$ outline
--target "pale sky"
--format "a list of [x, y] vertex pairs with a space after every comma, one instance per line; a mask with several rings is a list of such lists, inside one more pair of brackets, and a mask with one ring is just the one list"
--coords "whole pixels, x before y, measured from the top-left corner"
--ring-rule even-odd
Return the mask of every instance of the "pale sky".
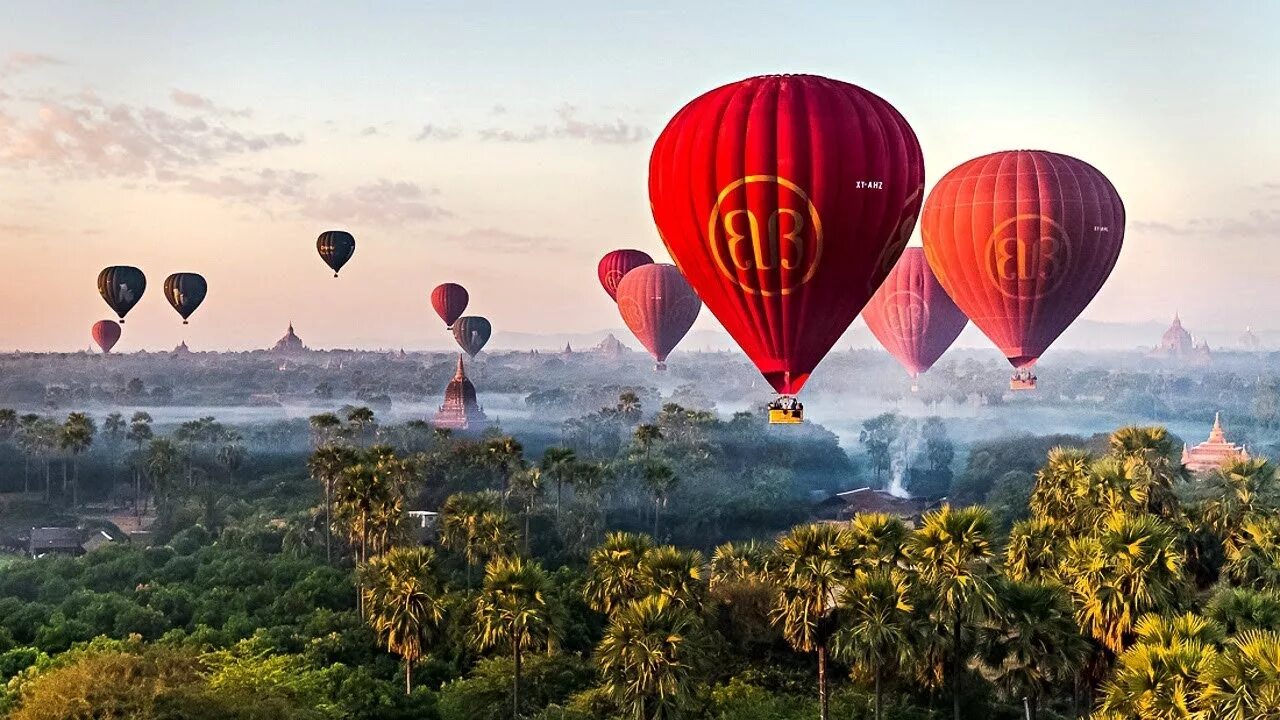
[[[1078, 155], [1110, 176], [1130, 213], [1125, 248], [1108, 285], [1083, 316], [1095, 320], [1167, 320], [1176, 308], [1190, 327], [1226, 324], [1280, 329], [1280, 30], [1280, 4], [1272, 2], [1077, 2], [1058, 10], [1027, 2], [818, 3], [692, 2], [93, 2], [0, 0], [0, 246], [8, 271], [0, 292], [0, 349], [74, 350], [88, 346], [88, 326], [112, 315], [96, 292], [95, 277], [105, 264], [134, 264], [148, 273], [149, 291], [130, 317], [119, 349], [168, 348], [185, 338], [197, 349], [264, 347], [292, 320], [313, 346], [444, 347], [449, 342], [426, 297], [439, 282], [458, 281], [471, 290], [470, 312], [490, 317], [494, 332], [583, 332], [622, 325], [594, 276], [597, 257], [615, 247], [638, 247], [666, 260], [647, 208], [646, 163], [655, 135], [682, 104], [717, 85], [762, 73], [813, 72], [859, 84], [886, 98], [904, 114], [922, 141], [929, 184], [967, 158], [1001, 149], [1038, 148]], [[165, 275], [177, 271], [200, 271], [210, 280], [209, 298], [186, 329], [158, 291]], [[315, 235], [329, 228], [347, 228], [357, 236], [357, 254], [336, 282], [314, 252]], [[705, 310], [698, 327], [716, 327]]]

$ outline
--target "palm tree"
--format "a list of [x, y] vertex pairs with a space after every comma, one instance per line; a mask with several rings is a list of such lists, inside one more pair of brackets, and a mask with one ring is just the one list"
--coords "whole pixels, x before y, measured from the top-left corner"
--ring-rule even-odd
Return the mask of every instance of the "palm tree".
[[601, 669], [604, 690], [636, 720], [666, 720], [677, 716], [684, 704], [696, 669], [702, 657], [700, 642], [701, 624], [696, 614], [663, 595], [654, 595], [630, 604], [613, 615], [594, 656]]
[[1132, 642], [1134, 619], [1147, 612], [1160, 612], [1171, 608], [1183, 583], [1183, 555], [1179, 549], [1177, 535], [1173, 528], [1152, 515], [1133, 516], [1120, 514], [1109, 517], [1096, 534], [1068, 540], [1060, 576], [1066, 581], [1076, 609], [1076, 619], [1083, 631], [1112, 653], [1120, 653]]
[[19, 427], [19, 418], [15, 410], [10, 408], [0, 408], [0, 441], [6, 442], [10, 440], [17, 431]]
[[1038, 712], [1039, 700], [1047, 690], [1070, 683], [1089, 649], [1076, 624], [1070, 599], [1060, 586], [1033, 582], [1007, 581], [997, 586], [1001, 609], [979, 633], [979, 655], [986, 675], [1006, 699], [1024, 702], [1026, 720], [1035, 720]]
[[658, 425], [652, 424], [642, 424], [637, 426], [633, 434], [635, 443], [639, 446], [645, 459], [649, 459], [656, 444], [664, 438], [662, 430]]
[[367, 407], [356, 407], [347, 412], [347, 423], [362, 448], [368, 445], [369, 435], [374, 428], [376, 423], [374, 411]]
[[629, 425], [633, 425], [638, 422], [641, 416], [642, 408], [642, 404], [640, 399], [636, 393], [632, 391], [625, 391], [620, 394], [618, 402], [615, 407], [615, 410], [625, 423]]
[[1046, 517], [1034, 517], [1014, 524], [1010, 532], [1006, 548], [1004, 570], [1010, 579], [1021, 582], [1054, 578], [1061, 560], [1066, 540], [1063, 536], [1063, 529], [1056, 520]]
[[764, 547], [754, 540], [742, 543], [726, 543], [717, 547], [713, 553], [710, 565], [709, 588], [714, 591], [721, 587], [757, 582], [765, 578], [767, 574], [766, 568], [767, 554]]
[[523, 545], [524, 553], [528, 556], [530, 548], [530, 526], [531, 516], [538, 499], [542, 491], [542, 470], [536, 468], [525, 468], [513, 474], [511, 484], [511, 489], [521, 502], [524, 519]]
[[1228, 635], [1235, 635], [1250, 630], [1280, 631], [1280, 592], [1273, 590], [1258, 591], [1245, 588], [1223, 587], [1210, 598], [1205, 607], [1205, 614], [1224, 628]]
[[30, 493], [30, 461], [38, 452], [37, 422], [41, 419], [37, 414], [24, 414], [18, 420], [18, 425], [15, 433], [16, 443], [23, 456], [24, 460], [23, 493]]
[[1276, 510], [1280, 495], [1275, 467], [1265, 459], [1254, 458], [1247, 460], [1235, 460], [1214, 473], [1206, 482], [1208, 498], [1204, 504], [1204, 514], [1207, 524], [1229, 549], [1239, 538], [1238, 534], [1246, 518], [1261, 513], [1268, 513]]
[[229, 431], [224, 435], [222, 444], [218, 449], [216, 457], [218, 463], [226, 472], [228, 484], [235, 484], [235, 473], [243, 463], [246, 455], [242, 442], [242, 438], [240, 434], [234, 431]]
[[672, 491], [678, 483], [678, 478], [670, 466], [664, 463], [653, 461], [643, 464], [643, 476], [644, 484], [648, 487], [654, 498], [654, 509], [653, 532], [654, 537], [658, 537], [661, 510], [665, 507]]
[[405, 693], [412, 693], [412, 666], [424, 655], [423, 643], [442, 623], [445, 605], [442, 592], [436, 580], [434, 551], [427, 547], [394, 548], [362, 567], [362, 581], [364, 600], [371, 626], [389, 651], [400, 656], [405, 663]]
[[309, 424], [311, 432], [313, 450], [332, 444], [339, 438], [343, 428], [342, 420], [334, 413], [320, 413], [309, 418]]
[[695, 609], [700, 608], [705, 586], [704, 568], [705, 562], [703, 555], [696, 550], [683, 550], [668, 544], [651, 550], [642, 557], [641, 570], [642, 585], [646, 586], [650, 594], [667, 596], [674, 603]]
[[457, 493], [447, 498], [441, 509], [440, 526], [440, 537], [442, 546], [462, 555], [467, 565], [467, 588], [472, 588], [472, 569], [485, 556], [482, 537], [487, 534], [492, 536], [494, 520], [491, 516], [501, 512], [501, 504], [497, 495], [491, 492], [479, 493]]
[[550, 613], [547, 596], [551, 588], [550, 580], [540, 565], [521, 557], [495, 557], [488, 563], [483, 587], [475, 607], [474, 626], [476, 646], [482, 651], [505, 644], [510, 648], [514, 664], [512, 699], [513, 720], [518, 720], [521, 714], [520, 698], [523, 654], [550, 635]]
[[646, 556], [653, 551], [654, 545], [652, 539], [645, 535], [621, 532], [615, 532], [607, 535], [603, 543], [591, 552], [588, 564], [588, 574], [583, 587], [584, 596], [590, 608], [607, 615], [612, 615], [626, 604], [644, 597], [650, 593], [649, 581], [644, 570]]
[[1211, 659], [1201, 676], [1203, 685], [1197, 703], [1200, 713], [1197, 720], [1273, 720], [1280, 716], [1280, 631], [1249, 630], [1231, 639], [1225, 649]]
[[1265, 589], [1280, 586], [1280, 517], [1271, 515], [1250, 517], [1244, 520], [1233, 540], [1227, 547], [1224, 574], [1237, 584], [1258, 589]]
[[779, 591], [771, 617], [792, 647], [801, 652], [812, 652], [817, 654], [820, 720], [829, 720], [828, 681], [827, 672], [829, 643], [837, 628], [836, 624], [838, 603], [852, 574], [853, 560], [853, 537], [848, 529], [828, 524], [810, 524], [794, 528], [778, 540], [769, 562], [769, 577]]
[[1191, 615], [1168, 618], [1148, 613], [1136, 625], [1137, 643], [1119, 656], [1112, 678], [1104, 686], [1098, 709], [1102, 720], [1191, 720], [1193, 704], [1203, 696], [1203, 683], [1217, 656], [1216, 645], [1222, 638], [1222, 630], [1210, 621]]
[[92, 418], [83, 413], [76, 412], [70, 414], [63, 426], [60, 441], [60, 446], [71, 453], [73, 459], [72, 506], [77, 506], [78, 502], [79, 472], [80, 465], [79, 460], [81, 454], [88, 450], [92, 444], [96, 431], [96, 424]]
[[573, 474], [572, 469], [577, 460], [575, 452], [571, 449], [564, 447], [550, 447], [544, 453], [539, 466], [543, 474], [552, 478], [556, 487], [556, 522], [559, 527], [561, 512], [562, 486], [567, 482], [572, 482]]
[[[152, 420], [150, 415], [143, 411], [137, 411], [132, 415], [126, 435], [126, 440], [136, 445], [136, 456], [140, 457], [142, 453], [142, 447], [153, 439]], [[142, 493], [141, 488], [142, 472], [140, 467], [141, 461], [136, 463], [133, 470], [134, 480], [134, 506], [135, 512], [140, 519], [142, 510], [140, 503]]]
[[169, 510], [170, 491], [185, 462], [181, 450], [173, 441], [166, 438], [158, 438], [150, 441], [144, 461], [144, 467], [156, 499], [157, 510]]
[[1055, 447], [1051, 450], [1046, 464], [1037, 474], [1030, 502], [1030, 507], [1034, 516], [1058, 521], [1063, 527], [1076, 528], [1081, 520], [1078, 508], [1077, 490], [1088, 484], [1093, 458], [1087, 451], [1074, 448]]
[[860, 672], [873, 679], [875, 720], [881, 720], [883, 704], [882, 682], [886, 672], [906, 660], [912, 643], [913, 631], [912, 605], [908, 595], [908, 587], [901, 576], [896, 577], [886, 569], [857, 572], [840, 601], [841, 627], [833, 639], [833, 655], [850, 663]]
[[996, 599], [992, 583], [994, 579], [994, 522], [990, 511], [979, 507], [955, 509], [945, 506], [924, 516], [920, 526], [910, 538], [910, 553], [913, 569], [921, 584], [935, 599], [935, 621], [949, 625], [952, 656], [951, 679], [954, 719], [959, 720], [962, 676], [965, 666], [965, 653], [962, 644], [962, 630], [986, 618], [995, 605]]
[[491, 468], [499, 475], [502, 485], [502, 497], [504, 508], [509, 495], [511, 478], [514, 470], [522, 468], [524, 464], [522, 444], [511, 436], [501, 436], [488, 440], [484, 445], [484, 450]]
[[1178, 510], [1178, 503], [1172, 489], [1175, 483], [1190, 478], [1189, 472], [1176, 457], [1173, 440], [1164, 427], [1156, 426], [1150, 427], [1126, 426], [1114, 432], [1109, 439], [1112, 456], [1137, 459], [1146, 470], [1145, 479], [1149, 486], [1148, 495], [1148, 510], [1167, 519], [1175, 517]]
[[357, 454], [348, 447], [335, 445], [323, 445], [314, 451], [308, 459], [308, 470], [312, 478], [323, 484], [325, 505], [325, 537], [326, 561], [332, 563], [332, 527], [333, 495], [334, 485], [343, 470], [357, 461]]
[[906, 540], [909, 533], [906, 526], [900, 518], [884, 513], [859, 513], [852, 519], [849, 528], [853, 537], [855, 565], [859, 569], [868, 571], [897, 569], [904, 561]]

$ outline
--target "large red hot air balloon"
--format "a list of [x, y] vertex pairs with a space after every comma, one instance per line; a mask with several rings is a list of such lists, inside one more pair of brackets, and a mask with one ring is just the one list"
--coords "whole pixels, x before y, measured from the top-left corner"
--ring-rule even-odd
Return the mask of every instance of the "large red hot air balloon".
[[861, 313], [870, 330], [890, 354], [898, 360], [913, 378], [929, 369], [951, 345], [969, 321], [947, 294], [935, 277], [927, 262], [922, 248], [911, 247], [906, 249], [888, 276]]
[[1091, 301], [1112, 271], [1122, 245], [1126, 217], [1122, 200], [1109, 180], [1094, 167], [1073, 157], [1045, 151], [1005, 151], [970, 160], [947, 173], [932, 190], [922, 212], [922, 231], [926, 256], [939, 281], [959, 307], [992, 340], [1016, 369], [1013, 388], [1035, 387], [1031, 366]]
[[699, 314], [703, 304], [675, 265], [650, 263], [630, 270], [617, 286], [617, 303], [622, 318], [634, 335], [656, 360], [658, 370], [664, 370], [667, 356], [687, 333]]
[[434, 288], [431, 294], [431, 302], [435, 311], [445, 323], [447, 327], [452, 327], [457, 320], [461, 317], [469, 301], [469, 294], [463, 286], [455, 283], [445, 283]]
[[920, 145], [906, 120], [885, 100], [855, 85], [818, 76], [788, 75], [749, 78], [708, 92], [679, 110], [657, 139], [650, 161], [649, 191], [654, 219], [670, 254], [703, 301], [778, 392], [794, 396], [882, 282], [911, 236], [923, 194], [924, 167]]
[[91, 333], [93, 340], [101, 349], [103, 353], [110, 353], [121, 337], [121, 328], [119, 324], [114, 321], [108, 320], [100, 320], [92, 326]]
[[619, 283], [626, 274], [637, 267], [654, 263], [651, 256], [642, 251], [631, 249], [618, 249], [610, 252], [602, 257], [598, 265], [598, 276], [601, 284], [612, 299], [617, 300], [617, 287]]

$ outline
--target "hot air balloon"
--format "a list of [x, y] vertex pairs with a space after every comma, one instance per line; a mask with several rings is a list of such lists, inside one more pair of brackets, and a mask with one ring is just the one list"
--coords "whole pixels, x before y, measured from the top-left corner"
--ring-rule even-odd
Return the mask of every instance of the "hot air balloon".
[[1125, 222], [1124, 204], [1110, 181], [1094, 167], [1073, 157], [1045, 151], [1005, 151], [970, 160], [947, 173], [931, 191], [922, 214], [922, 232], [927, 259], [942, 286], [965, 314], [996, 344], [1016, 370], [1011, 383], [1013, 390], [1034, 388], [1036, 380], [1031, 368], [1036, 361], [1092, 300], [1113, 269], [1122, 246]]
[[173, 274], [167, 277], [164, 284], [164, 291], [166, 298], [183, 319], [183, 325], [188, 324], [188, 319], [202, 303], [207, 293], [207, 283], [203, 276], [195, 273], [182, 272]]
[[628, 272], [640, 266], [654, 263], [651, 256], [642, 251], [630, 249], [618, 249], [610, 252], [602, 257], [598, 265], [598, 276], [601, 284], [612, 299], [617, 300], [617, 288], [619, 283]]
[[116, 312], [122, 324], [126, 315], [140, 300], [146, 288], [146, 279], [144, 273], [136, 267], [128, 266], [111, 266], [102, 270], [98, 277], [98, 290], [109, 306]]
[[908, 247], [904, 252], [888, 276], [861, 313], [868, 327], [888, 352], [896, 358], [914, 379], [931, 367], [951, 345], [969, 321], [939, 284], [927, 262], [922, 247]]
[[491, 337], [492, 329], [490, 322], [485, 317], [475, 316], [464, 316], [456, 320], [452, 327], [455, 339], [461, 348], [473, 359], [481, 350]]
[[448, 327], [452, 327], [465, 310], [469, 300], [469, 294], [465, 288], [455, 283], [445, 283], [434, 288], [431, 294], [431, 302], [434, 309]]
[[317, 251], [324, 261], [334, 272], [334, 278], [338, 277], [339, 270], [351, 259], [355, 249], [355, 238], [350, 232], [336, 230], [330, 230], [320, 234], [317, 240]]
[[799, 421], [802, 410], [793, 397], [890, 271], [911, 235], [923, 195], [924, 164], [919, 144], [907, 121], [885, 100], [855, 85], [814, 75], [758, 76], [715, 89], [690, 102], [673, 117], [656, 141], [650, 160], [649, 189], [653, 216], [666, 247], [693, 288], [782, 398], [771, 405], [773, 421]]
[[623, 320], [635, 336], [656, 360], [658, 370], [665, 370], [667, 356], [687, 333], [699, 314], [702, 304], [697, 295], [674, 265], [653, 263], [638, 267], [627, 273], [617, 287], [617, 304]]
[[121, 337], [121, 328], [119, 324], [110, 320], [100, 320], [92, 326], [91, 333], [93, 340], [101, 349], [104, 354], [110, 353]]

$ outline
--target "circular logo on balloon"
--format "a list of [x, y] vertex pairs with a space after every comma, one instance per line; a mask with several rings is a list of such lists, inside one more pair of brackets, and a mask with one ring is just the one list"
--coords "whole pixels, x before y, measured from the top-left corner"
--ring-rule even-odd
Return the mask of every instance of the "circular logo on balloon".
[[910, 340], [914, 335], [914, 329], [923, 327], [927, 324], [929, 317], [929, 308], [922, 295], [913, 291], [905, 290], [892, 293], [883, 303], [885, 324], [896, 337], [902, 340]]
[[616, 293], [618, 285], [621, 281], [624, 275], [624, 273], [619, 270], [609, 270], [605, 275], [604, 281], [607, 289], [612, 292]]
[[766, 296], [785, 295], [811, 280], [818, 268], [822, 253], [823, 237], [821, 220], [816, 208], [805, 191], [793, 182], [775, 175], [749, 175], [729, 183], [720, 192], [707, 224], [707, 240], [717, 267], [726, 278], [748, 293]]
[[1028, 299], [1044, 297], [1057, 290], [1068, 273], [1071, 260], [1072, 244], [1066, 229], [1052, 219], [1039, 214], [1022, 214], [1006, 220], [998, 225], [989, 236], [986, 245], [985, 262], [988, 278], [1003, 295], [1011, 298]]

